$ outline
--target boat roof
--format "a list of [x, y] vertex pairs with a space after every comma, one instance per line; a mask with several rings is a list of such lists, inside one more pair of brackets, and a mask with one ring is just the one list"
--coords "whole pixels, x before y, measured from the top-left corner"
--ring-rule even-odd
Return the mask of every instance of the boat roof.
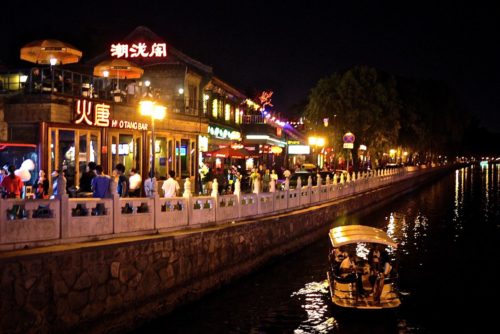
[[330, 239], [333, 247], [339, 247], [344, 245], [362, 242], [371, 243], [375, 243], [387, 245], [393, 247], [397, 247], [397, 243], [393, 240], [382, 230], [373, 227], [361, 225], [349, 225], [347, 226], [342, 226], [333, 228], [329, 232]]

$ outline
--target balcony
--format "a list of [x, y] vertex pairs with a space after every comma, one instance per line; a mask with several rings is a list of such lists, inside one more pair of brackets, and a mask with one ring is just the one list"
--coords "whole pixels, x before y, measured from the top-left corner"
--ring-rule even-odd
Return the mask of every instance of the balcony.
[[70, 98], [86, 98], [134, 107], [141, 98], [152, 98], [167, 106], [169, 113], [200, 117], [200, 104], [197, 100], [174, 96], [166, 94], [161, 87], [154, 87], [136, 86], [136, 95], [127, 95], [126, 86], [132, 80], [120, 80], [97, 77], [64, 69], [57, 68], [39, 67], [41, 68], [22, 69], [5, 72], [0, 72], [0, 95], [8, 96], [12, 102], [39, 101], [52, 101], [51, 96], [56, 96]]

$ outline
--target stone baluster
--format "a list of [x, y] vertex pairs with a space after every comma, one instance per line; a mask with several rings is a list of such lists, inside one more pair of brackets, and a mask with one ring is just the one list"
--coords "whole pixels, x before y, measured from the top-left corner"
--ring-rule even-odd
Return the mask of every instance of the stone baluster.
[[298, 176], [297, 181], [296, 189], [300, 189], [302, 188], [302, 184], [301, 177], [299, 177]]
[[322, 184], [322, 179], [320, 174], [318, 174], [317, 177], [317, 186], [321, 186]]
[[312, 183], [312, 177], [311, 174], [308, 178], [308, 187], [312, 187], [313, 183], [312, 185], [313, 181]]
[[256, 182], [254, 182], [254, 186], [253, 193], [257, 194], [261, 193], [260, 186], [261, 188], [261, 184], [260, 180], [256, 179]]
[[212, 186], [212, 191], [211, 196], [213, 197], [217, 197], [218, 195], [218, 189], [219, 185], [218, 184], [217, 179], [214, 179]]
[[330, 181], [330, 176], [328, 175], [327, 174], [325, 184], [328, 185], [329, 185], [331, 180]]
[[276, 181], [275, 179], [271, 179], [270, 183], [270, 187], [269, 192], [273, 193], [276, 192]]
[[289, 177], [286, 177], [285, 182], [284, 190], [287, 191], [290, 189], [290, 181]]
[[241, 183], [239, 179], [237, 178], [235, 182], [234, 194], [238, 196], [239, 197], [241, 193]]
[[191, 188], [191, 183], [189, 177], [187, 177], [184, 184], [184, 188], [183, 197], [186, 198], [190, 198], [192, 197]]

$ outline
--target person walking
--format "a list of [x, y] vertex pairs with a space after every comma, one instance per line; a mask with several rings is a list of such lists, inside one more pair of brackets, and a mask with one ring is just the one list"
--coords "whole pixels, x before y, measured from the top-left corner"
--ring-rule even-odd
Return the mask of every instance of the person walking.
[[162, 188], [164, 192], [164, 197], [166, 198], [170, 198], [175, 197], [180, 189], [179, 183], [175, 179], [175, 172], [172, 170], [170, 170], [167, 176], [167, 180], [163, 182]]
[[5, 197], [10, 198], [21, 198], [21, 196], [24, 184], [21, 178], [15, 174], [16, 167], [14, 165], [10, 165], [8, 168], [9, 175], [4, 177], [0, 184], [0, 187], [4, 189]]

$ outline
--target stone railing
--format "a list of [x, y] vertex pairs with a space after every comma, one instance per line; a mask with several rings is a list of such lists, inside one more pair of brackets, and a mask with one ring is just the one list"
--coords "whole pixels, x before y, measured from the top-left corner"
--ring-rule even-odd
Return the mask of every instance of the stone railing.
[[241, 193], [238, 180], [235, 187], [235, 194], [219, 196], [217, 192], [217, 185], [214, 181], [212, 196], [194, 196], [187, 190], [182, 197], [166, 198], [122, 198], [101, 199], [73, 198], [64, 197], [60, 200], [5, 199], [0, 201], [0, 250], [7, 250], [65, 243], [79, 241], [88, 241], [132, 235], [141, 235], [224, 224], [277, 213], [281, 213], [318, 204], [374, 189], [411, 177], [436, 170], [436, 167], [416, 170], [396, 169], [375, 171], [368, 174], [359, 174], [332, 180], [327, 178], [325, 184], [318, 177], [318, 185], [313, 185], [310, 179], [307, 185], [301, 185], [300, 178], [296, 188], [277, 192], [274, 183], [270, 188], [275, 192], [259, 193], [259, 189], [253, 193]]

